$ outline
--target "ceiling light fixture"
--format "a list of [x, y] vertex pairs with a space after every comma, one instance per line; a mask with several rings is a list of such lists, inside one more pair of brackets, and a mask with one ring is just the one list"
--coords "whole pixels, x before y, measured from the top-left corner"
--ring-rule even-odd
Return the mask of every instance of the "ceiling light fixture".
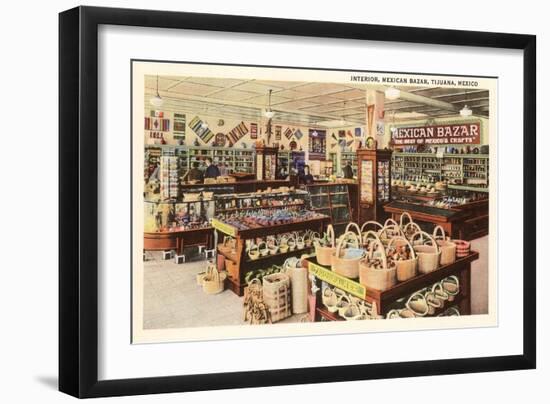
[[400, 90], [394, 87], [391, 87], [385, 90], [385, 97], [390, 100], [394, 100], [399, 98], [400, 96]]
[[268, 108], [265, 110], [264, 115], [266, 118], [271, 119], [274, 117], [275, 113], [271, 108], [271, 99], [272, 89], [269, 90], [268, 101]]
[[468, 107], [467, 102], [467, 97], [468, 95], [466, 90], [465, 93], [465, 104], [463, 108], [459, 111], [460, 116], [464, 117], [468, 117], [472, 115], [472, 111], [471, 108]]
[[150, 100], [150, 104], [157, 108], [160, 108], [163, 104], [164, 100], [160, 97], [158, 87], [159, 76], [157, 74], [156, 91], [156, 96], [151, 98]]

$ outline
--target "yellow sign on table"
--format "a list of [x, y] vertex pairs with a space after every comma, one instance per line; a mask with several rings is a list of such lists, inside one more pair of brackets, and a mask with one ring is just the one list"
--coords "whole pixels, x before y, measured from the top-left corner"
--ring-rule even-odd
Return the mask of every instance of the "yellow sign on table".
[[309, 266], [308, 268], [309, 272], [321, 280], [326, 282], [333, 286], [334, 286], [355, 296], [364, 299], [366, 295], [366, 288], [359, 283], [350, 279], [340, 275], [326, 268], [316, 264], [309, 262]]
[[221, 232], [234, 237], [236, 233], [236, 229], [232, 226], [216, 219], [212, 219], [211, 221], [212, 227], [213, 227]]

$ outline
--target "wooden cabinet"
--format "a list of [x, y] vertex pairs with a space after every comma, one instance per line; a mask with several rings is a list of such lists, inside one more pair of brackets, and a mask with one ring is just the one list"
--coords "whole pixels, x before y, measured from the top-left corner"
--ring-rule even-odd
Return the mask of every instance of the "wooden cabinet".
[[391, 201], [391, 161], [392, 151], [386, 150], [359, 149], [357, 152], [358, 176], [358, 218], [359, 224], [369, 220], [384, 221], [385, 217], [383, 206]]

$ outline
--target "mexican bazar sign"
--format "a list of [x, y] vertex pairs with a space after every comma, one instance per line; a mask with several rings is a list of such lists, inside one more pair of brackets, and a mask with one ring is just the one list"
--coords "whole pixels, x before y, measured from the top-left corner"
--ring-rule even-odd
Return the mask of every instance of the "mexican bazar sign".
[[480, 144], [480, 122], [469, 122], [471, 123], [447, 124], [428, 126], [404, 127], [398, 127], [392, 132], [392, 137], [394, 145], [407, 145], [430, 144]]

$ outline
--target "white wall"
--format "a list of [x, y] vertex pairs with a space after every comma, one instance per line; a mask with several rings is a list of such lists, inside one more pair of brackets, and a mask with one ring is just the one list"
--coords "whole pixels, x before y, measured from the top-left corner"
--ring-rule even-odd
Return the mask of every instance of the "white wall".
[[[3, 21], [0, 25], [2, 60], [0, 67], [3, 79], [1, 109], [9, 119], [3, 127], [3, 153], [0, 162], [3, 174], [2, 211], [3, 242], [2, 249], [2, 290], [0, 297], [2, 311], [2, 342], [0, 346], [1, 398], [6, 403], [75, 403], [74, 399], [56, 392], [57, 358], [57, 95], [57, 12], [82, 3], [74, 0], [60, 0], [55, 2], [22, 1], [3, 4]], [[439, 1], [417, 1], [395, 0], [391, 4], [349, 1], [307, 3], [295, 1], [259, 2], [255, 0], [204, 0], [200, 2], [89, 0], [86, 4], [93, 5], [251, 15], [429, 27], [511, 32], [536, 33], [538, 37], [538, 151], [538, 221], [539, 264], [547, 265], [542, 253], [549, 243], [550, 216], [546, 210], [550, 196], [548, 177], [550, 161], [542, 154], [550, 149], [550, 126], [546, 114], [550, 107], [548, 99], [550, 62], [550, 28], [546, 4], [540, 1], [526, 0], [520, 3], [486, 2], [464, 0], [454, 5], [445, 5]], [[419, 402], [442, 399], [445, 403], [524, 402], [528, 397], [543, 403], [550, 377], [550, 323], [549, 319], [550, 301], [546, 295], [550, 279], [550, 271], [538, 270], [538, 307], [539, 369], [534, 371], [509, 372], [326, 384], [150, 396], [109, 399], [109, 403], [182, 403], [247, 402], [275, 403], [312, 401], [331, 404], [357, 400], [392, 402]], [[312, 53], [312, 64], [320, 63], [329, 56]], [[336, 347], [323, 354], [338, 355]], [[281, 60], [281, 64], [291, 64], [291, 60]], [[16, 130], [10, 122], [20, 122]], [[29, 238], [31, 228], [36, 237]]]

